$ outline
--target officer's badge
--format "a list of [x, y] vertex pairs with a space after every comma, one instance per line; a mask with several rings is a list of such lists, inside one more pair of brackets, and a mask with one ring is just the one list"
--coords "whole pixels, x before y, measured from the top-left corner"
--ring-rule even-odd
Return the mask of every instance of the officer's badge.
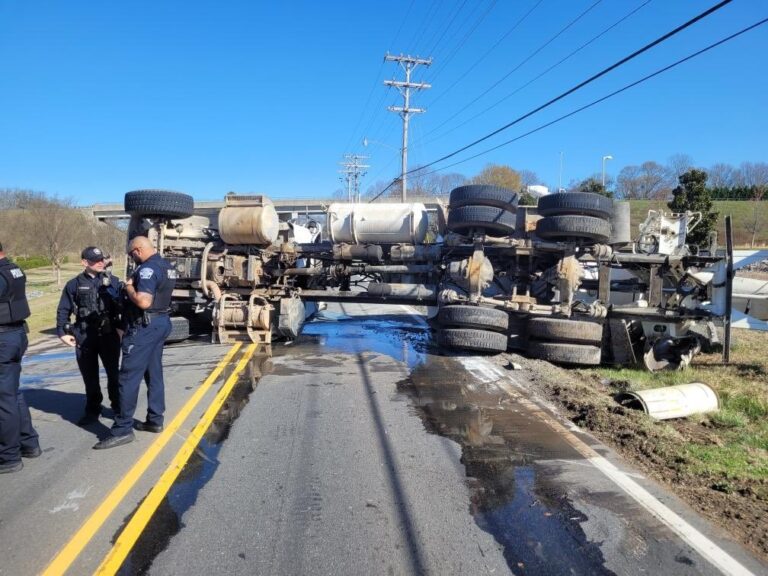
[[153, 269], [149, 268], [144, 268], [139, 271], [139, 275], [140, 279], [147, 280], [151, 278], [153, 274]]

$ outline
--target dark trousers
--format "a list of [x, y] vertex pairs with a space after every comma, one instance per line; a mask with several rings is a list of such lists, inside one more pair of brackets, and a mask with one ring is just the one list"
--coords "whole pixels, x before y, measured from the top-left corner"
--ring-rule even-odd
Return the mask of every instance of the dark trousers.
[[99, 357], [107, 375], [107, 385], [108, 395], [112, 409], [116, 414], [119, 410], [119, 386], [118, 382], [120, 354], [120, 340], [117, 333], [101, 334], [96, 331], [89, 331], [76, 337], [78, 343], [76, 352], [77, 362], [84, 381], [86, 392], [86, 413], [94, 415], [100, 415], [103, 396], [100, 385], [99, 362]]
[[162, 425], [165, 403], [162, 358], [164, 341], [171, 332], [171, 324], [168, 316], [155, 316], [147, 326], [138, 325], [129, 327], [123, 338], [122, 345], [122, 358], [119, 376], [119, 394], [120, 410], [116, 416], [112, 430], [112, 435], [119, 436], [129, 434], [133, 427], [133, 421], [142, 377], [147, 383], [148, 410], [146, 420], [149, 424]]
[[39, 447], [38, 435], [32, 425], [30, 413], [20, 388], [21, 361], [28, 344], [27, 337], [24, 328], [0, 333], [0, 464], [19, 461], [21, 457], [21, 449], [28, 450], [33, 450]]

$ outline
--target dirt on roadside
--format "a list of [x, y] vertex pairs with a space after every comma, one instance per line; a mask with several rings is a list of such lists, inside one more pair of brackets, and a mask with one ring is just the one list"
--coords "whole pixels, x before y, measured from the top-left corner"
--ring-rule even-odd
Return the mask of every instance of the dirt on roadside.
[[[764, 560], [768, 561], [768, 479], [692, 470], [685, 450], [690, 444], [719, 446], [724, 444], [720, 434], [707, 418], [655, 421], [643, 413], [626, 408], [616, 402], [613, 397], [627, 387], [627, 383], [616, 382], [589, 371], [562, 368], [543, 361], [529, 359], [509, 352], [496, 357], [496, 362], [507, 367], [513, 362], [522, 366], [522, 374], [533, 386], [532, 393], [547, 404], [552, 405], [578, 426], [587, 430], [631, 462], [646, 475], [668, 486], [680, 497], [700, 513], [725, 530]], [[757, 454], [754, 458], [764, 458], [764, 454]]]

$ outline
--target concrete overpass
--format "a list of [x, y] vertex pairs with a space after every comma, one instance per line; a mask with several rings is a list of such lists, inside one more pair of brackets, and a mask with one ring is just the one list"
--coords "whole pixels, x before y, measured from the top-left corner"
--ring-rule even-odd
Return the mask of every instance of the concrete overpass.
[[[299, 198], [283, 198], [279, 199], [272, 199], [278, 214], [291, 216], [324, 214], [328, 206], [335, 202], [341, 202], [337, 199]], [[129, 218], [122, 203], [113, 203], [109, 204], [95, 204], [83, 209], [94, 218], [103, 221], [125, 219]], [[217, 212], [224, 207], [224, 200], [219, 201], [195, 201], [195, 213], [205, 215]], [[438, 205], [436, 196], [414, 196], [408, 199], [409, 202], [419, 202], [425, 204], [428, 211], [435, 211]], [[393, 202], [380, 200], [376, 202], [381, 204]]]

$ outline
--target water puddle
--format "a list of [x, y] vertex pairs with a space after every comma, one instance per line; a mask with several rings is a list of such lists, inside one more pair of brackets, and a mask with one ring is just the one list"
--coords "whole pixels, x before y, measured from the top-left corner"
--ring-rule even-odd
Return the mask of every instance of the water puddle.
[[583, 459], [548, 427], [517, 403], [490, 376], [479, 378], [474, 370], [456, 368], [458, 359], [428, 355], [425, 363], [417, 367], [408, 378], [398, 383], [398, 389], [409, 398], [428, 432], [449, 438], [459, 444], [471, 494], [471, 513], [479, 526], [492, 535], [503, 548], [505, 559], [514, 574], [611, 574], [604, 566], [604, 559], [598, 544], [589, 542], [581, 525], [587, 518], [572, 506], [565, 486], [554, 481], [559, 463]]
[[[223, 444], [227, 439], [233, 425], [248, 402], [251, 394], [257, 386], [262, 376], [272, 372], [271, 351], [268, 347], [257, 351], [240, 377], [191, 457], [155, 513], [118, 572], [122, 576], [148, 574], [154, 560], [168, 545], [170, 541], [183, 527], [183, 516], [196, 503], [198, 493], [214, 475], [219, 463], [218, 456]], [[233, 362], [224, 375], [223, 382], [234, 369]], [[113, 538], [113, 545], [119, 536], [119, 531]], [[127, 517], [124, 526], [131, 519]]]

